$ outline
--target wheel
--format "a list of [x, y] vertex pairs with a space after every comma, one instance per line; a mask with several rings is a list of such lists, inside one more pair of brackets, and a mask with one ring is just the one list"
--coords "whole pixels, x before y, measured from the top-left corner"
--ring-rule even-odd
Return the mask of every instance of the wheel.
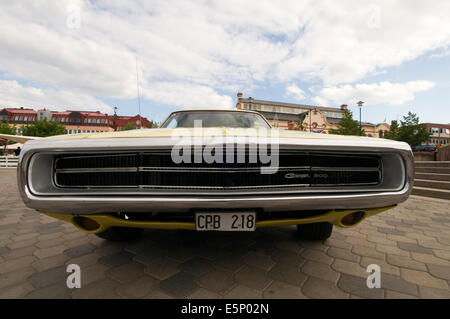
[[333, 229], [333, 224], [326, 222], [320, 222], [322, 223], [301, 224], [297, 225], [297, 231], [301, 237], [301, 238], [309, 240], [324, 240], [330, 237]]
[[118, 227], [112, 227], [107, 230], [103, 232], [100, 233], [96, 233], [97, 236], [103, 239], [114, 241], [123, 241], [135, 239], [139, 237], [142, 233], [144, 229], [142, 228], [119, 227]]

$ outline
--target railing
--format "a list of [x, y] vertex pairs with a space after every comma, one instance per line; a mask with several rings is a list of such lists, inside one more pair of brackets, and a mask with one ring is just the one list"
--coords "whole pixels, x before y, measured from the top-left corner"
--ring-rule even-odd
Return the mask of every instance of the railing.
[[0, 156], [0, 167], [2, 168], [17, 167], [19, 157], [15, 156]]

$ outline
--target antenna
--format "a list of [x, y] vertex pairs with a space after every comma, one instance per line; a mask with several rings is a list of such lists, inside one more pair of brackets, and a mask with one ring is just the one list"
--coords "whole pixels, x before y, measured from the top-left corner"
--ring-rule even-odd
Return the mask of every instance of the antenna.
[[142, 126], [141, 107], [140, 96], [139, 84], [138, 67], [138, 59], [136, 54], [136, 74], [137, 84], [138, 102], [139, 123], [139, 127], [141, 130]]

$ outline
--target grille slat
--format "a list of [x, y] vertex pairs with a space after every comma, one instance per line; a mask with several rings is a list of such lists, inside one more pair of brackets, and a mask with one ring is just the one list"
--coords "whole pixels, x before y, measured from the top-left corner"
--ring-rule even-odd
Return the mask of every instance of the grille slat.
[[[379, 156], [373, 155], [346, 154], [283, 150], [279, 150], [279, 170], [273, 174], [261, 174], [260, 168], [270, 166], [270, 163], [248, 163], [252, 153], [248, 148], [245, 152], [245, 163], [238, 163], [236, 149], [233, 157], [234, 163], [226, 163], [226, 150], [222, 155], [223, 163], [195, 163], [192, 159], [191, 163], [176, 163], [172, 161], [170, 150], [161, 151], [120, 154], [108, 154], [92, 155], [88, 154], [62, 155], [55, 159], [55, 184], [61, 188], [99, 188], [103, 189], [114, 188], [178, 189], [219, 190], [248, 189], [265, 190], [272, 188], [303, 188], [361, 186], [372, 186], [380, 184], [382, 179], [381, 161]], [[191, 159], [195, 153], [192, 149]]]

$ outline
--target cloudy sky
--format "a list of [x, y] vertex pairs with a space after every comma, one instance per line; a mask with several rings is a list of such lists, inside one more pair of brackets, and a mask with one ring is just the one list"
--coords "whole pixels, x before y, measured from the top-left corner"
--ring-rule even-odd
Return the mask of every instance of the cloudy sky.
[[259, 99], [324, 106], [338, 106], [346, 102], [357, 116], [356, 101], [364, 101], [363, 120], [376, 123], [400, 118], [409, 111], [417, 113], [423, 122], [450, 123], [450, 1], [374, 1], [308, 1], [236, 0], [206, 1], [137, 0], [133, 1], [105, 0], [1, 1], [0, 3], [0, 108], [21, 106], [36, 108], [97, 110], [110, 113], [116, 105], [119, 114], [136, 114], [138, 110], [136, 81], [139, 77], [142, 115], [160, 122], [171, 111], [184, 107], [235, 107], [237, 92]]

